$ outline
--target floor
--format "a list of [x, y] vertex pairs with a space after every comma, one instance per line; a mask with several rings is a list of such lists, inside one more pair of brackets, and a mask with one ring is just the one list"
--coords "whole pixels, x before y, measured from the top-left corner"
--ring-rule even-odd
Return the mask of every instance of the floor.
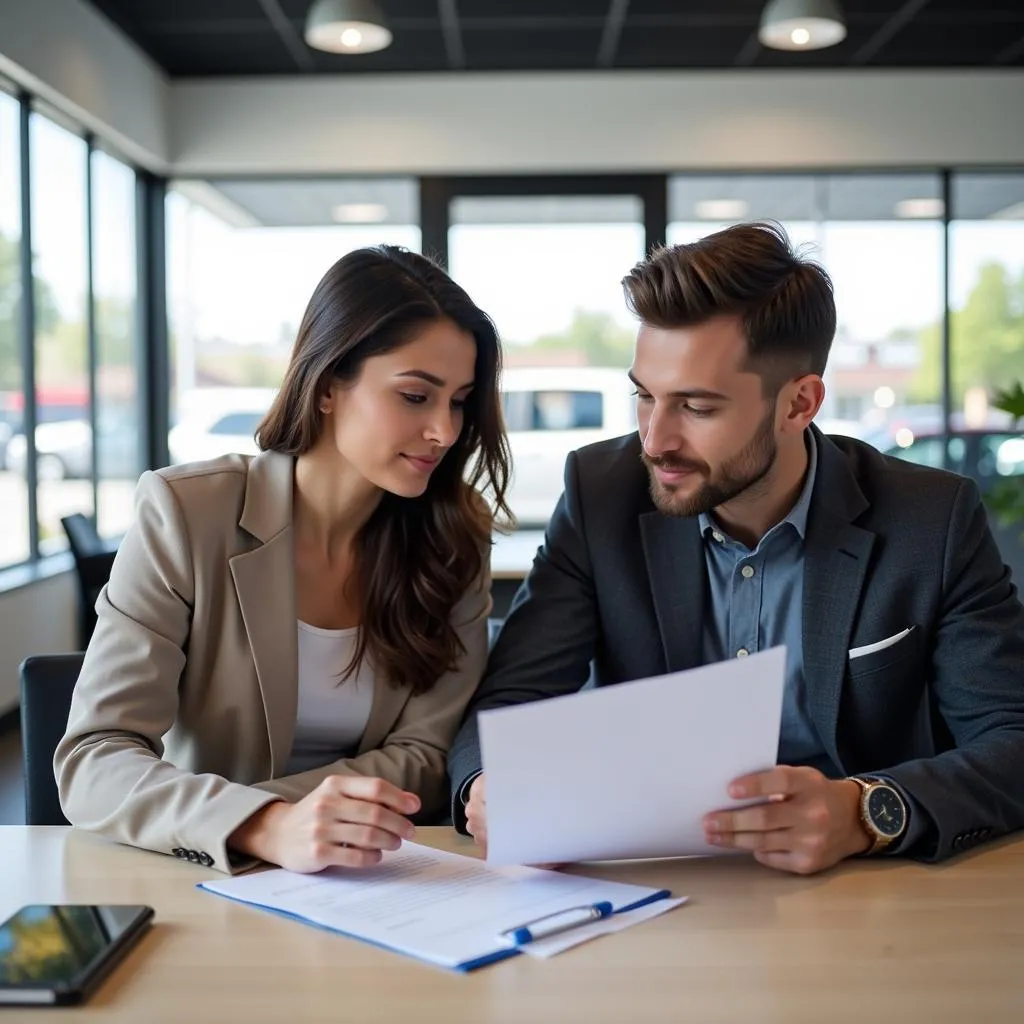
[[21, 761], [21, 737], [19, 728], [11, 728], [0, 733], [0, 825], [24, 824], [24, 794]]

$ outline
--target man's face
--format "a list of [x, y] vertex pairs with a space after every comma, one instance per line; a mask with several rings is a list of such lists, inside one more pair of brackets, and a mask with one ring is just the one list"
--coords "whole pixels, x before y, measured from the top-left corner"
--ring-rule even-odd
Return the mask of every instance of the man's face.
[[722, 316], [693, 327], [666, 330], [645, 325], [640, 329], [631, 376], [637, 386], [637, 419], [653, 500], [660, 512], [675, 516], [693, 517], [769, 486], [777, 455], [776, 400], [765, 398], [761, 376], [745, 368], [749, 351], [739, 317]]

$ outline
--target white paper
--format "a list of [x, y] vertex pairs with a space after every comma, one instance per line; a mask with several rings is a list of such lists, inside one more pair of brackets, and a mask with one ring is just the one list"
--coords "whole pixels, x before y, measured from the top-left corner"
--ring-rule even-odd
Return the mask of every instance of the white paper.
[[522, 952], [541, 959], [546, 959], [597, 937], [619, 931], [657, 916], [688, 902], [688, 896], [674, 899], [663, 899], [629, 911], [607, 917], [540, 941], [532, 942], [519, 947]]
[[774, 767], [777, 758], [786, 662], [784, 646], [687, 671], [480, 713], [479, 729], [486, 788], [489, 863], [530, 864], [714, 854], [722, 851], [705, 843], [702, 816], [714, 810], [744, 805], [728, 797], [727, 785], [741, 775]]
[[386, 853], [381, 865], [368, 869], [332, 869], [310, 876], [277, 869], [202, 884], [202, 888], [248, 903], [286, 913], [319, 925], [452, 969], [489, 956], [508, 947], [500, 933], [561, 910], [608, 900], [617, 909], [646, 898], [659, 890], [525, 867], [494, 868], [479, 860], [407, 842], [398, 851]]

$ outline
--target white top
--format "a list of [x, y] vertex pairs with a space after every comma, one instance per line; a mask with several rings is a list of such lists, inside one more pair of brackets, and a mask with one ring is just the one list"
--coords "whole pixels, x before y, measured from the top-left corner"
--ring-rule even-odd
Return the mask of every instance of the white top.
[[297, 718], [291, 754], [285, 774], [293, 774], [321, 767], [342, 758], [354, 755], [364, 733], [372, 705], [374, 682], [372, 669], [364, 658], [355, 673], [342, 681], [342, 677], [354, 652], [359, 629], [332, 630], [317, 628], [297, 619], [298, 637], [298, 697]]

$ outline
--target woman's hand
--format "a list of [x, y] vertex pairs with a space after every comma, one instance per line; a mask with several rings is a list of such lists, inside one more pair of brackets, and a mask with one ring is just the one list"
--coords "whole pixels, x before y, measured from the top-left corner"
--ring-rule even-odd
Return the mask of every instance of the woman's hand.
[[397, 850], [403, 839], [413, 838], [415, 828], [404, 815], [416, 812], [420, 806], [419, 798], [381, 779], [358, 776], [330, 776], [298, 803], [275, 802], [263, 808], [238, 827], [228, 840], [228, 847], [296, 872], [313, 873], [331, 866], [366, 867], [380, 863], [383, 850]]

